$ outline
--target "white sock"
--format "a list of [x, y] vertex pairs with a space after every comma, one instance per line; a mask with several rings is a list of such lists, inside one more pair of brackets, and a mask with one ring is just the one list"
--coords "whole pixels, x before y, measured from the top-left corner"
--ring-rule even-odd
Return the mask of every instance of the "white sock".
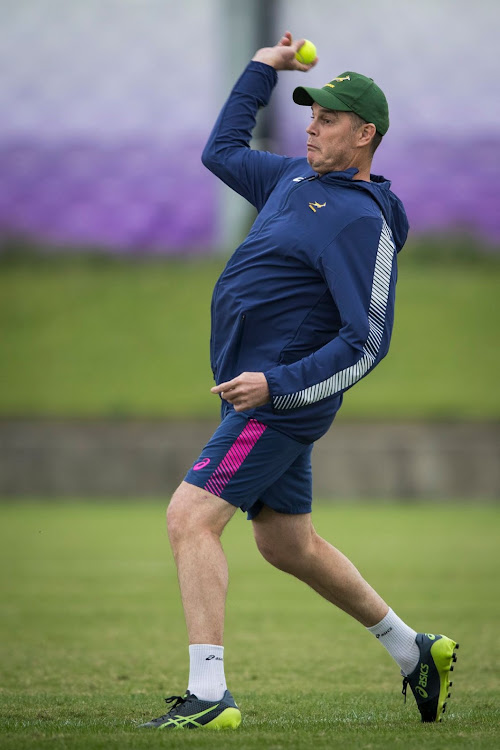
[[189, 646], [190, 666], [188, 690], [201, 700], [216, 701], [222, 698], [227, 688], [224, 670], [224, 647], [218, 645], [204, 644], [194, 644]]
[[420, 651], [415, 640], [417, 633], [409, 627], [390, 609], [388, 613], [379, 623], [374, 626], [367, 628], [380, 642], [384, 646], [400, 667], [405, 676], [412, 673], [418, 662], [420, 655]]

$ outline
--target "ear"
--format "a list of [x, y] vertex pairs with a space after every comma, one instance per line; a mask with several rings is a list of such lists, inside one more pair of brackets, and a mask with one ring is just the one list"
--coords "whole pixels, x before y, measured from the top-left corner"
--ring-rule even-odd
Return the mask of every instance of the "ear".
[[376, 131], [376, 126], [372, 123], [365, 123], [360, 128], [358, 132], [358, 146], [363, 147], [369, 144], [373, 139], [375, 135]]

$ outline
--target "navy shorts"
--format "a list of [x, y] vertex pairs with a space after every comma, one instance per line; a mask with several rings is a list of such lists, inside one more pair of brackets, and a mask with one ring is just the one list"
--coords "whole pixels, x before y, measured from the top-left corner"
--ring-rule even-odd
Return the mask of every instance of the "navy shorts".
[[185, 481], [221, 498], [247, 512], [249, 520], [255, 518], [264, 505], [278, 512], [290, 514], [311, 513], [312, 497], [312, 479], [311, 460], [312, 444], [301, 443], [256, 420], [231, 411], [224, 419], [186, 476]]

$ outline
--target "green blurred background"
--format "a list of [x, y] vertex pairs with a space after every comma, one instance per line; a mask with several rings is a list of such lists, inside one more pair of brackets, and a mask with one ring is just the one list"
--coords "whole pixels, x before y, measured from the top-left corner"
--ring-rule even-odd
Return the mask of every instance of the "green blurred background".
[[[160, 418], [183, 417], [217, 417], [218, 400], [209, 393], [212, 382], [208, 353], [211, 291], [227, 258], [218, 256], [207, 259], [133, 259], [100, 254], [48, 254], [17, 247], [0, 254], [0, 320], [2, 336], [0, 364], [0, 414], [4, 416], [151, 416]], [[500, 273], [500, 255], [479, 250], [471, 243], [419, 239], [408, 243], [400, 255], [395, 324], [391, 349], [386, 359], [347, 395], [339, 419], [364, 418], [388, 420], [405, 419], [497, 420], [500, 416], [500, 349], [498, 345]]]

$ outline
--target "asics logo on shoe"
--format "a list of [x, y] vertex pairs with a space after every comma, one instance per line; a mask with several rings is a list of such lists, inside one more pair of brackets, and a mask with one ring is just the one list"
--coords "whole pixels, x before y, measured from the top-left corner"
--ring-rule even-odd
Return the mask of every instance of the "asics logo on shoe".
[[425, 633], [427, 634], [425, 634], [430, 640], [434, 640], [436, 639], [436, 635], [432, 634]]
[[169, 725], [172, 725], [179, 728], [192, 726], [193, 727], [199, 727], [203, 725], [199, 723], [195, 720], [202, 718], [202, 717], [218, 707], [219, 704], [214, 704], [216, 705], [211, 706], [203, 711], [187, 716], [177, 715], [169, 718], [169, 719], [164, 725], [159, 727], [161, 729]]
[[415, 686], [415, 689], [421, 697], [426, 698], [428, 697], [428, 693], [425, 689], [427, 686], [428, 677], [429, 669], [429, 665], [421, 663], [420, 668], [419, 680], [418, 685]]

